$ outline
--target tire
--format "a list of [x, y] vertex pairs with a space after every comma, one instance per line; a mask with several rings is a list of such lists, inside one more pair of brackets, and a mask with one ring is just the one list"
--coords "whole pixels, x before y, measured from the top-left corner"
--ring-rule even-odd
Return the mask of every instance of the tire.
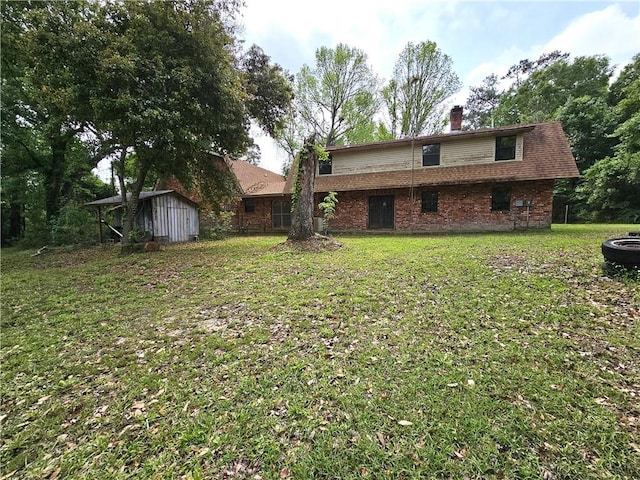
[[633, 268], [640, 268], [640, 237], [625, 237], [606, 240], [602, 245], [602, 252], [606, 261]]

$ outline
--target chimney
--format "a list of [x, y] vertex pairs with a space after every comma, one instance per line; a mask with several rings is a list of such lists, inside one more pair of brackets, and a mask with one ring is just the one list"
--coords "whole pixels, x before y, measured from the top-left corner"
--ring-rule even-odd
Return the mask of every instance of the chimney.
[[451, 133], [457, 133], [461, 131], [463, 115], [463, 106], [454, 106], [451, 111], [450, 116], [450, 125]]

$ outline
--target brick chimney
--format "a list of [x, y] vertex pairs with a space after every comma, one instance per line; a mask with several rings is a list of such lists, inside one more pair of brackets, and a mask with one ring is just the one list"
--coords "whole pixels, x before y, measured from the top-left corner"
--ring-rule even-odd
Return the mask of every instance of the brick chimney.
[[452, 133], [460, 132], [461, 131], [463, 115], [463, 106], [454, 106], [450, 113], [450, 128]]

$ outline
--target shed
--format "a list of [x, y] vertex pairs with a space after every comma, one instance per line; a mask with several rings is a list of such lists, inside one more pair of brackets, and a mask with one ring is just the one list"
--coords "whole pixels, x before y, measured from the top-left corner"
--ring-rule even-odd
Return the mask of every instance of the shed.
[[[134, 227], [142, 228], [155, 241], [168, 243], [183, 242], [197, 239], [199, 235], [199, 224], [198, 205], [193, 201], [173, 190], [157, 190], [153, 191], [141, 192]], [[109, 226], [114, 232], [122, 232], [122, 196], [118, 195], [90, 202], [85, 205], [97, 207], [99, 227], [100, 243], [103, 239], [102, 225], [104, 224], [103, 213], [108, 212], [113, 212], [113, 226]], [[126, 198], [131, 198], [129, 193]]]

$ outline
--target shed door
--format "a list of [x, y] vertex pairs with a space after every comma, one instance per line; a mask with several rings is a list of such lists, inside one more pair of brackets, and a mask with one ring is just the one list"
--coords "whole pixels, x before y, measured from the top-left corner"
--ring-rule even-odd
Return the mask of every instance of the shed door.
[[369, 196], [369, 229], [390, 228], [394, 228], [394, 196]]

